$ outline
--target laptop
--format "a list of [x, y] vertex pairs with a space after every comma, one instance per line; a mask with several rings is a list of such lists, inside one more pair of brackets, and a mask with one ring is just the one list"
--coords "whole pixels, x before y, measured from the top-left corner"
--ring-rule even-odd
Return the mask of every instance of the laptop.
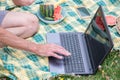
[[105, 16], [103, 11], [102, 6], [99, 6], [99, 7], [88, 26], [85, 32], [84, 33], [80, 32], [67, 32], [51, 33], [47, 33], [47, 43], [54, 43], [62, 46], [71, 53], [71, 56], [65, 57], [62, 60], [54, 58], [55, 57], [49, 57], [49, 62], [50, 72], [55, 72], [61, 74], [69, 74], [84, 75], [95, 74], [97, 70], [99, 65], [102, 64], [103, 60], [105, 59], [106, 55], [108, 55], [113, 47], [113, 44], [106, 21]]

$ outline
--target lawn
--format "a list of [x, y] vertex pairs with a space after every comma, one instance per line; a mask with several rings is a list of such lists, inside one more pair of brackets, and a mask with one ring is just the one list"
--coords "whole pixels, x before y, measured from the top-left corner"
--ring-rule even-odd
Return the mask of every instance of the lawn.
[[106, 58], [103, 63], [100, 67], [95, 75], [81, 76], [66, 75], [60, 75], [50, 79], [53, 80], [120, 80], [120, 51], [117, 51], [113, 50]]

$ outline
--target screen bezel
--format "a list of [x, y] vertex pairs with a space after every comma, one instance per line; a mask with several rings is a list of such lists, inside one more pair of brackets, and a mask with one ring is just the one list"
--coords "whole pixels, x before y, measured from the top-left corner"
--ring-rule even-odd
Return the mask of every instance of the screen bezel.
[[90, 27], [90, 26], [92, 22], [96, 16], [98, 11], [100, 10], [102, 14], [103, 18], [104, 23], [103, 21], [103, 23], [105, 27], [106, 31], [107, 35], [108, 33], [109, 40], [111, 44], [110, 48], [111, 47], [113, 47], [113, 42], [109, 31], [108, 26], [106, 21], [105, 16], [103, 12], [102, 6], [100, 6], [96, 12], [90, 23], [85, 31], [85, 35], [86, 33]]
[[[105, 27], [106, 31], [106, 32], [108, 35], [109, 40], [110, 44], [109, 48], [110, 47], [109, 49], [105, 54], [99, 63], [100, 64], [96, 66], [98, 67], [94, 67], [93, 72], [95, 73], [97, 70], [99, 65], [104, 61], [105, 57], [109, 54], [113, 47], [114, 46], [113, 43], [110, 33], [108, 27], [105, 17], [104, 13], [103, 12], [102, 6], [99, 6], [99, 7], [91, 21], [89, 25], [88, 26], [88, 27], [85, 32], [85, 36], [86, 42], [88, 42], [87, 39], [87, 34], [88, 36], [87, 32], [90, 27], [90, 25], [91, 25], [93, 20], [94, 20], [96, 16], [98, 11], [101, 11], [101, 15], [104, 17], [102, 17], [103, 19], [103, 23]], [[87, 47], [89, 48], [88, 51], [90, 48], [89, 43], [87, 43]], [[90, 55], [93, 53], [90, 53], [92, 51], [89, 51], [89, 54]], [[91, 59], [91, 63], [96, 64], [92, 61]], [[93, 64], [93, 66], [94, 66], [94, 65]]]

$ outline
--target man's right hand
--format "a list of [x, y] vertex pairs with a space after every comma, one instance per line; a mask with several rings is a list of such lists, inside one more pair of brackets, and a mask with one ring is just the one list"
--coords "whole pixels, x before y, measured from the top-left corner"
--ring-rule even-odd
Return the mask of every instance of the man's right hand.
[[[63, 57], [59, 55], [69, 56], [70, 56], [70, 53], [62, 47], [55, 44], [37, 44], [33, 47], [32, 45], [32, 52], [34, 52], [39, 55], [42, 56], [50, 56], [55, 57], [59, 59], [62, 59]], [[56, 54], [57, 53], [61, 54], [60, 55]]]

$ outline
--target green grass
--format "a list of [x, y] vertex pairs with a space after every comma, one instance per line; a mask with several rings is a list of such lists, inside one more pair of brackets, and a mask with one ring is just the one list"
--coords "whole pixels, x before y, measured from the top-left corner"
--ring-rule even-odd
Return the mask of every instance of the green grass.
[[53, 78], [50, 79], [53, 80], [120, 80], [120, 51], [115, 51], [113, 50], [106, 58], [101, 66], [101, 69], [100, 67], [95, 75], [81, 76], [66, 75], [59, 75]]

